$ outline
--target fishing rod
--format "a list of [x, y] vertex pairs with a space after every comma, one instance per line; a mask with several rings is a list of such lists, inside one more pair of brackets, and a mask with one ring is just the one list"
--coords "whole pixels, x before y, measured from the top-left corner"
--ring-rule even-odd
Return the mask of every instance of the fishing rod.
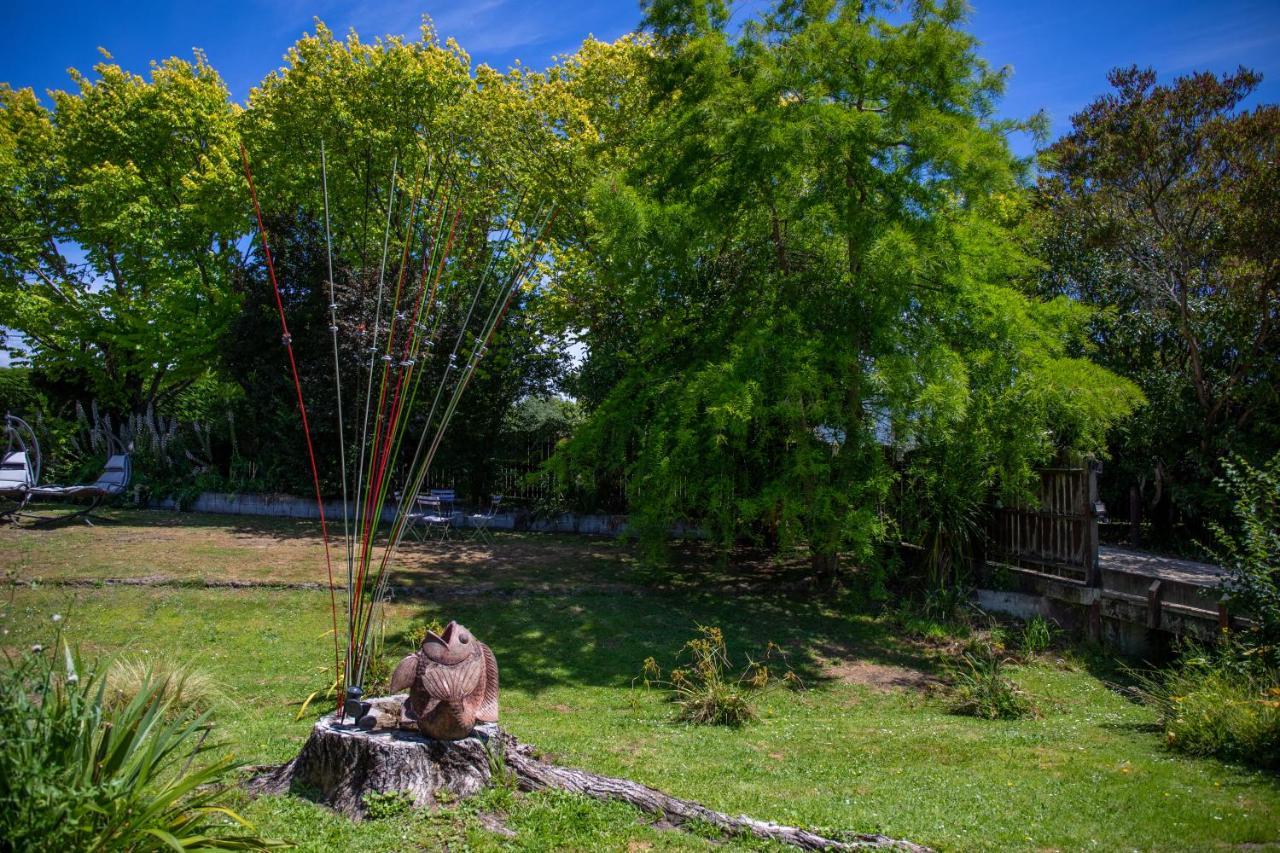
[[250, 192], [265, 260], [281, 325], [282, 341], [285, 345], [296, 394], [311, 471], [323, 541], [331, 604], [332, 627], [334, 639], [335, 677], [340, 679], [339, 652], [336, 613], [336, 595], [334, 587], [328, 530], [315, 455], [300, 379], [280, 290], [268, 242], [267, 235], [246, 147], [241, 142], [240, 147], [243, 169]]
[[[480, 342], [473, 347], [471, 356], [467, 360], [467, 365], [435, 432], [425, 460], [412, 479], [412, 487], [406, 494], [415, 496], [421, 487], [445, 432], [470, 381], [510, 306], [512, 299], [536, 260], [538, 244], [556, 215], [552, 207], [537, 230], [537, 235], [526, 259], [518, 265], [507, 284], [501, 289], [490, 312], [481, 335], [475, 339]], [[406, 528], [407, 515], [402, 509], [393, 525], [392, 536], [382, 558], [369, 611], [385, 593], [388, 576], [385, 569], [401, 542]], [[366, 620], [358, 643], [361, 650], [366, 647], [371, 620]], [[362, 684], [365, 666], [357, 669], [357, 676]], [[465, 333], [465, 325], [460, 335], [459, 344]], [[429, 430], [423, 432], [424, 440]]]
[[[458, 338], [445, 365], [426, 424], [408, 471], [411, 487], [404, 493], [411, 502], [420, 489], [429, 464], [418, 467], [442, 394], [457, 363], [457, 356], [467, 335], [471, 316], [490, 275], [496, 268], [498, 258], [505, 255], [515, 231], [508, 229], [499, 251], [492, 250], [460, 328]], [[365, 665], [364, 660], [372, 609], [385, 593], [387, 578], [386, 567], [403, 537], [408, 515], [403, 505], [394, 521], [389, 546], [384, 550], [378, 570], [375, 575], [373, 589], [366, 592], [362, 583], [357, 585], [359, 595], [368, 597], [369, 603], [362, 606], [359, 620], [361, 624], [352, 652], [362, 657], [362, 663], [357, 669], [357, 678], [362, 682]], [[448, 407], [450, 419], [460, 397], [460, 390], [465, 388], [478, 361], [469, 358], [468, 367], [457, 387]], [[491, 338], [494, 312], [491, 308], [479, 340]], [[503, 302], [510, 287], [505, 286], [499, 290], [496, 303]], [[438, 436], [431, 444], [430, 455], [433, 457], [439, 442]], [[520, 278], [517, 265], [517, 273], [513, 278], [513, 283]]]
[[344, 549], [347, 555], [347, 595], [350, 602], [353, 578], [351, 569], [352, 541], [349, 530], [348, 479], [345, 452], [344, 418], [342, 404], [341, 374], [338, 339], [337, 305], [333, 269], [333, 258], [327, 174], [327, 161], [325, 145], [322, 138], [320, 144], [323, 199], [329, 293], [330, 331], [332, 340], [339, 449], [339, 458], [342, 492]]
[[[450, 253], [461, 208], [455, 200], [456, 193], [450, 189], [438, 196], [439, 180], [427, 205], [428, 209], [440, 199], [436, 228], [424, 234], [430, 249], [424, 252], [422, 281], [414, 314], [401, 358], [396, 392], [386, 422], [385, 438], [380, 438], [382, 463], [370, 476], [366, 501], [369, 505], [353, 598], [349, 627], [351, 638], [348, 655], [363, 659], [364, 646], [353, 638], [366, 634], [360, 627], [366, 620], [364, 577], [371, 563], [374, 531], [382, 513], [390, 483], [388, 461], [396, 456], [404, 434], [403, 411], [412, 406], [422, 374], [414, 370], [423, 343], [431, 344], [426, 325], [421, 322], [424, 303], [429, 311], [434, 302], [441, 275]], [[450, 224], [450, 239], [441, 247], [441, 237], [450, 207], [456, 208]], [[408, 394], [403, 391], [406, 379], [410, 382]], [[357, 689], [363, 678], [358, 673], [355, 684]], [[385, 419], [380, 401], [379, 420]], [[399, 299], [393, 309], [399, 317]], [[377, 449], [371, 462], [377, 459]], [[431, 301], [426, 303], [429, 291]], [[435, 275], [429, 276], [434, 267]]]

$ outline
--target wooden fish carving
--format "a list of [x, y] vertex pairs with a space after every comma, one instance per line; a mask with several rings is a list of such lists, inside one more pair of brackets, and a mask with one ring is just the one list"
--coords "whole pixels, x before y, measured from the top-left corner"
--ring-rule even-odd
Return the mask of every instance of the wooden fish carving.
[[478, 722], [496, 722], [498, 718], [498, 671], [495, 657], [487, 645], [475, 639], [466, 628], [453, 621], [438, 635], [429, 631], [419, 651], [404, 658], [392, 673], [390, 688], [394, 694], [408, 689], [409, 696], [403, 707], [401, 725], [415, 726], [427, 737], [442, 740], [453, 740], [467, 737]]

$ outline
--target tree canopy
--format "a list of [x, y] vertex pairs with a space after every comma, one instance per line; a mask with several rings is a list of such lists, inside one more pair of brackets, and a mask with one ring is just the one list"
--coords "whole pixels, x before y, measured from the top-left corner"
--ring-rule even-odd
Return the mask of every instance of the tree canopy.
[[1270, 104], [1243, 111], [1239, 104], [1258, 86], [1259, 75], [1245, 69], [1220, 77], [1207, 73], [1191, 74], [1161, 86], [1152, 71], [1129, 67], [1110, 74], [1113, 89], [1072, 118], [1072, 130], [1048, 149], [1039, 187], [1044, 292], [1064, 295], [1100, 309], [1089, 323], [1099, 362], [1137, 381], [1151, 404], [1118, 434], [1113, 455], [1123, 475], [1109, 478], [1123, 489], [1134, 483], [1157, 513], [1157, 521], [1168, 527], [1175, 506], [1197, 518], [1211, 507], [1220, 458], [1238, 452], [1260, 463], [1280, 444], [1280, 237], [1275, 213], [1280, 185], [1280, 108]]
[[1020, 490], [1032, 466], [1063, 448], [1099, 450], [1108, 427], [1133, 410], [1141, 398], [1134, 386], [1080, 357], [1089, 311], [1065, 298], [1042, 303], [1019, 290], [1035, 269], [1016, 234], [1025, 205], [1026, 165], [1011, 156], [1003, 135], [1014, 126], [992, 116], [1004, 79], [979, 59], [960, 4], [915, 4], [906, 20], [893, 20], [866, 3], [780, 3], [732, 35], [721, 3], [654, 3], [646, 8], [655, 51], [646, 68], [650, 102], [632, 143], [633, 159], [593, 186], [586, 267], [563, 296], [567, 327], [583, 329], [589, 353], [579, 389], [593, 410], [557, 462], [565, 477], [625, 476], [633, 518], [655, 541], [677, 521], [701, 525], [725, 545], [746, 533], [772, 541], [806, 541], [819, 562], [829, 567], [841, 550], [867, 559], [892, 524], [885, 510], [895, 448], [980, 502], [987, 486]]
[[153, 65], [149, 80], [129, 73], [107, 60], [95, 67], [95, 79], [72, 71], [75, 91], [53, 93], [53, 110], [46, 109], [31, 91], [0, 85], [0, 313], [34, 345], [33, 365], [54, 381], [87, 391], [109, 405], [133, 412], [182, 390], [205, 372], [238, 306], [231, 280], [244, 260], [235, 242], [244, 231], [245, 207], [236, 151], [238, 112], [217, 72], [198, 53], [193, 63], [175, 58]]

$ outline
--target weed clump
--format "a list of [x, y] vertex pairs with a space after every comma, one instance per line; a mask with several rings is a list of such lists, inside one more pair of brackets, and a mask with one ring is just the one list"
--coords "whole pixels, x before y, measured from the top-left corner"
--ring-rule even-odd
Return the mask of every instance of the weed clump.
[[[645, 660], [640, 678], [645, 688], [662, 690], [677, 707], [677, 719], [687, 723], [739, 727], [757, 719], [753, 701], [768, 690], [780, 688], [803, 689], [803, 683], [786, 662], [785, 656], [776, 644], [769, 643], [763, 658], [758, 661], [748, 658], [745, 667], [735, 675], [735, 667], [728, 653], [722, 631], [717, 627], [698, 626], [696, 636], [685, 643], [678, 654], [676, 667], [666, 674], [652, 656]], [[769, 663], [775, 659], [780, 661], [781, 671], [771, 670]]]
[[1037, 614], [1025, 623], [1019, 637], [1019, 649], [1025, 656], [1032, 657], [1044, 653], [1054, 644], [1056, 627], [1042, 616]]
[[961, 659], [963, 666], [956, 671], [950, 706], [952, 713], [986, 719], [1019, 719], [1036, 715], [1037, 710], [1033, 702], [1006, 674], [1007, 661], [998, 650], [992, 647], [964, 653]]
[[1280, 671], [1245, 660], [1239, 649], [1209, 654], [1193, 650], [1170, 669], [1160, 672], [1130, 672], [1137, 682], [1135, 693], [1142, 702], [1155, 710], [1167, 747], [1183, 754], [1215, 757], [1268, 769], [1280, 769]]
[[414, 805], [411, 796], [403, 791], [393, 790], [391, 791], [366, 793], [363, 798], [363, 803], [365, 807], [365, 818], [372, 820], [378, 820], [396, 817], [409, 812]]

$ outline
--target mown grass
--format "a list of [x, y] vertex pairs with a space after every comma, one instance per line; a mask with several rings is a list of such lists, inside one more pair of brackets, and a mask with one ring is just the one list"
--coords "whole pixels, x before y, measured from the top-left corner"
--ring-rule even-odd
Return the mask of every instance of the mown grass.
[[[1178, 757], [1162, 748], [1151, 713], [1108, 688], [1088, 667], [1050, 656], [1007, 671], [1042, 711], [1037, 719], [994, 721], [954, 716], [943, 699], [917, 689], [882, 690], [838, 674], [881, 665], [939, 675], [945, 669], [943, 652], [903, 638], [890, 621], [858, 610], [854, 602], [793, 590], [778, 575], [758, 584], [759, 566], [720, 567], [646, 586], [622, 544], [506, 536], [477, 559], [468, 544], [419, 550], [423, 571], [466, 594], [396, 601], [389, 608], [390, 654], [405, 652], [410, 627], [427, 619], [458, 619], [493, 647], [502, 671], [502, 725], [567, 764], [634, 779], [729, 812], [807, 826], [881, 832], [946, 849], [1192, 849], [1280, 841], [1280, 786], [1275, 777], [1211, 760]], [[110, 550], [112, 540], [147, 530], [152, 517], [125, 513], [113, 528], [4, 532], [5, 565], [20, 573], [5, 641], [10, 647], [47, 638], [52, 612], [66, 615], [68, 634], [90, 653], [144, 655], [194, 663], [225, 688], [219, 728], [239, 757], [252, 763], [281, 762], [297, 752], [319, 707], [296, 722], [300, 700], [325, 683], [334, 662], [327, 591], [285, 589], [209, 589], [185, 587], [69, 587], [29, 582], [32, 577], [84, 577], [88, 568], [63, 566], [63, 536], [86, 553]], [[674, 849], [706, 847], [699, 835], [660, 829], [632, 809], [561, 795], [518, 796], [500, 790], [434, 814], [407, 814], [355, 825], [297, 797], [267, 797], [243, 806], [264, 834], [293, 839], [304, 849]], [[631, 685], [650, 654], [666, 666], [697, 625], [719, 625], [732, 655], [761, 651], [768, 641], [779, 642], [810, 689], [800, 694], [780, 690], [759, 700], [760, 721], [737, 730], [674, 723], [670, 704]], [[175, 554], [181, 542], [159, 539], [151, 546], [155, 562], [188, 567], [188, 578], [214, 577], [226, 556], [206, 566], [200, 553]], [[204, 519], [201, 536], [288, 536], [241, 520]], [[247, 544], [234, 559], [251, 564], [262, 550]], [[512, 554], [532, 554], [526, 566], [494, 568], [516, 562]], [[305, 529], [292, 535], [318, 554]], [[491, 831], [497, 820], [515, 837]], [[477, 563], [483, 584], [468, 572]]]

